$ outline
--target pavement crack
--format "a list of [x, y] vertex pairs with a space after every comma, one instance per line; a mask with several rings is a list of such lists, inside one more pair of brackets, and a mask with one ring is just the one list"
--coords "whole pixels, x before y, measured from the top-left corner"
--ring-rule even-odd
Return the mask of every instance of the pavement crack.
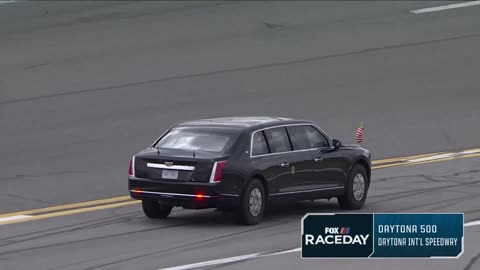
[[152, 255], [166, 252], [187, 247], [205, 243], [214, 241], [251, 232], [272, 227], [282, 225], [293, 221], [287, 221], [285, 222], [281, 222], [265, 226], [261, 226], [260, 228], [255, 228], [239, 232], [227, 234], [221, 236], [209, 238], [204, 240], [198, 241], [193, 242], [178, 246], [160, 250], [156, 250], [151, 252], [149, 252], [135, 256], [131, 256], [131, 257], [102, 264], [87, 268], [84, 270], [90, 270], [102, 268], [112, 265], [129, 261], [141, 258]]
[[49, 65], [49, 63], [40, 63], [42, 64], [38, 64], [30, 66], [23, 68], [26, 70], [32, 69], [44, 66]]
[[395, 212], [400, 212], [410, 210], [417, 209], [425, 207], [432, 206], [434, 207], [430, 207], [426, 209], [429, 211], [423, 211], [426, 212], [433, 212], [441, 210], [443, 210], [447, 207], [470, 200], [475, 199], [475, 197], [471, 195], [467, 195], [456, 199], [445, 200], [440, 202], [430, 202], [413, 206], [410, 206], [398, 209], [395, 209]]
[[472, 182], [466, 183], [463, 182], [458, 184], [453, 184], [434, 188], [428, 187], [430, 188], [417, 189], [413, 191], [409, 191], [399, 192], [393, 193], [398, 196], [392, 196], [393, 194], [392, 193], [379, 195], [375, 196], [370, 196], [370, 198], [377, 198], [388, 197], [374, 202], [371, 202], [371, 204], [376, 204], [384, 202], [413, 196], [430, 192], [434, 192], [444, 190], [461, 186], [466, 186], [475, 184], [480, 183], [480, 179]]
[[58, 176], [62, 176], [83, 173], [80, 171], [52, 171], [54, 172], [50, 172], [31, 174], [18, 174], [11, 176], [6, 176], [0, 177], [0, 180], [14, 180], [30, 178], [47, 177]]
[[281, 24], [275, 24], [264, 22], [264, 24], [267, 28], [271, 29], [275, 29], [282, 28], [285, 26]]
[[[82, 230], [84, 230], [106, 226], [126, 221], [128, 221], [132, 218], [131, 213], [127, 213], [129, 214], [120, 215], [120, 217], [116, 216], [116, 218], [105, 218], [92, 221], [59, 227], [51, 229], [24, 234], [0, 239], [0, 247], [43, 238], [65, 233], [70, 233]], [[24, 238], [20, 239], [18, 238], [30, 236], [29, 238]]]
[[100, 92], [153, 83], [158, 83], [177, 80], [206, 77], [215, 75], [265, 69], [274, 67], [301, 64], [331, 59], [339, 57], [344, 57], [369, 53], [386, 50], [418, 46], [422, 46], [432, 44], [470, 38], [480, 37], [480, 33], [473, 33], [464, 35], [450, 37], [438, 39], [434, 39], [414, 42], [361, 49], [361, 50], [345, 52], [327, 55], [323, 55], [285, 61], [281, 61], [263, 64], [240, 67], [230, 68], [212, 71], [194, 73], [181, 75], [176, 75], [162, 78], [129, 82], [122, 84], [75, 90], [38, 96], [0, 101], [0, 105], [5, 105], [60, 97], [88, 93]]
[[[52, 244], [33, 247], [26, 248], [22, 249], [12, 250], [4, 252], [0, 252], [0, 255], [7, 255], [9, 254], [21, 252], [41, 249], [62, 246], [72, 244], [80, 243], [94, 240], [105, 239], [115, 237], [132, 234], [152, 231], [166, 229], [174, 227], [177, 227], [194, 224], [192, 223], [184, 223], [180, 224], [175, 224], [158, 228], [152, 228], [140, 230], [132, 231], [102, 236], [100, 237], [85, 238], [83, 239], [65, 242]], [[32, 240], [34, 239], [29, 239], [25, 241]], [[10, 244], [8, 243], [3, 246]]]
[[474, 265], [475, 264], [479, 261], [480, 257], [480, 253], [477, 253], [470, 261], [464, 269], [465, 270], [471, 270]]
[[47, 205], [51, 205], [53, 203], [51, 202], [36, 198], [26, 197], [18, 194], [8, 193], [7, 192], [6, 196], [12, 198], [18, 198], [25, 201], [30, 201], [40, 203]]
[[[388, 177], [376, 179], [375, 178], [374, 182], [384, 182], [391, 181], [397, 179], [422, 178], [429, 181], [430, 182], [440, 182], [442, 183], [447, 182], [458, 183], [462, 183], [464, 182], [458, 180], [468, 180], [473, 178], [467, 176], [469, 175], [479, 173], [480, 173], [480, 170], [467, 170], [469, 171], [450, 173], [452, 174], [446, 175], [440, 175], [438, 176], [422, 174], [410, 175], [405, 175], [392, 177]], [[423, 181], [416, 181], [419, 182], [425, 182]]]

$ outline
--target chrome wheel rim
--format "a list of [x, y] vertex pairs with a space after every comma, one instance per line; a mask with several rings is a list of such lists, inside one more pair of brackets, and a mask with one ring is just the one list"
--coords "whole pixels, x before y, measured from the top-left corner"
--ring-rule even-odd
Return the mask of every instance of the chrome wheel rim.
[[262, 205], [262, 196], [260, 191], [258, 188], [254, 188], [251, 192], [250, 194], [249, 201], [249, 210], [252, 216], [257, 216], [260, 212]]
[[364, 176], [360, 173], [356, 174], [353, 181], [353, 195], [355, 200], [358, 201], [362, 200], [363, 197], [365, 192], [365, 181]]

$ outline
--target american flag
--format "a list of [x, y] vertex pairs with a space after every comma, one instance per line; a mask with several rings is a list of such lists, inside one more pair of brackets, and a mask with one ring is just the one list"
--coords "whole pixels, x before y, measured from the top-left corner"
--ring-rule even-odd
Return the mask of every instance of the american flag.
[[362, 120], [361, 125], [357, 130], [355, 136], [356, 142], [361, 144], [363, 141], [363, 139], [365, 131], [364, 127], [364, 123]]

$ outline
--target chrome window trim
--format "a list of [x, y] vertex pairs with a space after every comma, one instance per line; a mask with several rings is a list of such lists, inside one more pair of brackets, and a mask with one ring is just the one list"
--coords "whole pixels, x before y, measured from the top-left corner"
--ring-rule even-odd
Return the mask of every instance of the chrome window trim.
[[177, 125], [174, 125], [169, 128], [154, 141], [153, 144], [151, 144], [150, 148], [154, 148], [155, 145], [167, 134], [174, 128], [180, 124], [175, 124]]
[[178, 165], [166, 166], [168, 165], [163, 164], [151, 163], [147, 163], [146, 166], [150, 168], [164, 169], [177, 170], [188, 171], [192, 171], [196, 168], [194, 166]]
[[336, 187], [322, 188], [318, 189], [304, 190], [300, 191], [284, 192], [270, 194], [271, 196], [284, 195], [288, 194], [303, 193], [309, 192], [322, 191], [326, 190], [339, 189], [344, 188], [344, 186], [338, 186]]
[[[130, 190], [130, 192], [135, 193], [153, 194], [160, 195], [175, 196], [192, 197], [197, 197], [197, 195], [193, 194], [174, 193], [158, 192], [146, 191], [134, 190]], [[202, 195], [202, 198], [210, 198], [211, 196], [206, 195]]]
[[[292, 124], [278, 125], [264, 128], [258, 129], [252, 132], [250, 139], [250, 158], [268, 156], [270, 155], [283, 154], [291, 153], [309, 151], [318, 149], [320, 148], [312, 148], [308, 149], [294, 150], [282, 152], [272, 153], [257, 155], [252, 155], [253, 149], [253, 138], [254, 134], [260, 131], [262, 131], [274, 128], [283, 127], [285, 128], [289, 126], [311, 126], [317, 130], [319, 132], [326, 138], [327, 138], [327, 142], [331, 145], [332, 139], [320, 128], [312, 123], [295, 123], [297, 124]], [[288, 133], [287, 134], [289, 137]]]
[[236, 194], [219, 194], [219, 195], [223, 196], [238, 197], [240, 196]]

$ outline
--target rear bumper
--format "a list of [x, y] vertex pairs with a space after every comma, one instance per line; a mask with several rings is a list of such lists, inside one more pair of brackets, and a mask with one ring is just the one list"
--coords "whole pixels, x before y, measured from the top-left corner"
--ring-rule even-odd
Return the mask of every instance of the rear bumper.
[[144, 200], [157, 200], [170, 205], [193, 209], [216, 208], [233, 208], [239, 205], [240, 195], [226, 192], [220, 183], [204, 183], [182, 182], [171, 182], [130, 177], [129, 180], [129, 189], [130, 195], [133, 199]]

